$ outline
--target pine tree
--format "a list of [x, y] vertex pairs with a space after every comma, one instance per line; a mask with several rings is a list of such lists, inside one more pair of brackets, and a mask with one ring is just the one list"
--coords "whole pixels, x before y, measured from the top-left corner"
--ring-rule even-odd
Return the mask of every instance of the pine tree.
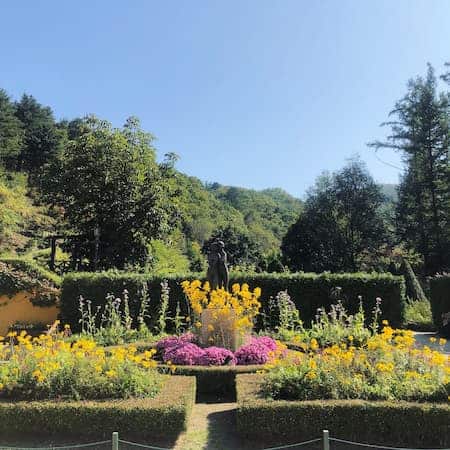
[[37, 175], [42, 167], [56, 157], [61, 139], [61, 134], [56, 126], [52, 111], [49, 107], [45, 107], [38, 103], [34, 97], [24, 94], [21, 99], [16, 105], [16, 116], [23, 125], [24, 133], [24, 139], [22, 149], [18, 157], [16, 170], [25, 171], [33, 175]]
[[22, 144], [23, 134], [21, 123], [15, 116], [15, 108], [6, 92], [2, 89], [0, 89], [0, 165], [9, 170], [14, 169], [16, 165], [17, 159], [20, 153]]
[[450, 194], [448, 181], [450, 136], [449, 127], [449, 99], [447, 95], [437, 93], [437, 82], [433, 68], [429, 65], [426, 79], [420, 78], [408, 82], [408, 92], [395, 106], [394, 110], [390, 113], [395, 119], [384, 124], [392, 128], [386, 142], [376, 142], [371, 145], [377, 148], [390, 148], [401, 151], [405, 165], [405, 169], [399, 189], [399, 198], [397, 212], [398, 233], [399, 237], [424, 256], [425, 273], [432, 274], [445, 269], [450, 263], [450, 244], [448, 232], [450, 225], [449, 198]]

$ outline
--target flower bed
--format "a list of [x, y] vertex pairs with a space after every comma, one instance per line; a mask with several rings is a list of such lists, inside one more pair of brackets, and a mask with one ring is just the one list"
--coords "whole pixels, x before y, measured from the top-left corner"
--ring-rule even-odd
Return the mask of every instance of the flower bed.
[[234, 353], [227, 349], [215, 346], [203, 348], [196, 344], [196, 336], [192, 334], [186, 334], [179, 337], [170, 337], [162, 339], [157, 343], [156, 347], [164, 363], [168, 363], [176, 365], [203, 366], [207, 366], [262, 365], [273, 361], [277, 358], [283, 356], [286, 349], [285, 346], [266, 336], [250, 338], [247, 343], [242, 346]]
[[154, 351], [146, 351], [140, 355], [134, 347], [112, 349], [107, 353], [104, 348], [98, 346], [91, 340], [81, 339], [73, 343], [67, 342], [61, 336], [43, 335], [34, 339], [24, 331], [19, 334], [10, 333], [7, 339], [16, 340], [16, 345], [3, 341], [0, 345], [0, 358], [4, 361], [0, 366], [0, 398], [33, 400], [38, 399], [120, 399], [136, 397], [154, 397], [162, 386], [165, 378], [155, 370], [156, 363], [153, 359]]
[[[436, 401], [447, 402], [450, 397], [450, 361], [446, 355], [426, 347], [422, 350], [414, 349], [414, 339], [411, 331], [395, 330], [386, 325], [380, 333], [368, 338], [366, 346], [358, 348], [344, 343], [323, 349], [315, 347], [309, 349], [309, 353], [299, 353], [295, 361], [280, 362], [265, 378], [263, 389], [267, 398], [294, 400], [332, 399], [397, 400], [422, 401]], [[441, 340], [442, 346], [446, 340]]]

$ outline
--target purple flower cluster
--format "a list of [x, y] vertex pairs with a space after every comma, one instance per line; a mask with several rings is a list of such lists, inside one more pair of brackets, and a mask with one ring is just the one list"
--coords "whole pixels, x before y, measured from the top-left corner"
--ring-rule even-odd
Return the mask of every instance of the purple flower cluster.
[[269, 361], [270, 353], [276, 351], [276, 343], [273, 339], [269, 337], [264, 336], [262, 337], [252, 338], [247, 344], [241, 347], [236, 351], [235, 356], [237, 360], [237, 365], [246, 365], [265, 364]]
[[204, 353], [199, 359], [197, 363], [199, 365], [204, 365], [208, 366], [215, 365], [236, 365], [236, 359], [233, 353], [229, 350], [224, 348], [218, 347], [210, 347], [203, 349]]
[[269, 361], [270, 353], [276, 350], [276, 344], [274, 340], [269, 337], [261, 337], [253, 338], [245, 345], [240, 348], [234, 353], [224, 348], [218, 347], [208, 347], [203, 349], [194, 343], [195, 337], [191, 334], [186, 334], [179, 337], [170, 337], [160, 340], [157, 344], [157, 348], [161, 355], [164, 362], [170, 361], [176, 365], [202, 365], [211, 366], [236, 365], [266, 364]]
[[192, 333], [186, 333], [180, 336], [170, 336], [162, 339], [157, 342], [156, 347], [158, 351], [163, 353], [167, 350], [174, 347], [179, 347], [184, 345], [188, 343], [194, 343], [196, 339], [195, 335]]

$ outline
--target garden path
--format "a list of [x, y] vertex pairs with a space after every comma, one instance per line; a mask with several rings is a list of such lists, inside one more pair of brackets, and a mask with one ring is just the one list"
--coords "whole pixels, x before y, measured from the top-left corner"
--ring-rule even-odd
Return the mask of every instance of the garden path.
[[173, 450], [247, 450], [240, 441], [237, 434], [235, 418], [236, 403], [196, 403], [192, 412], [187, 431], [179, 437]]
[[448, 339], [446, 343], [443, 347], [439, 346], [437, 342], [434, 343], [430, 342], [430, 338], [435, 337], [438, 341], [440, 337], [433, 332], [415, 332], [414, 336], [416, 340], [416, 346], [420, 347], [427, 346], [434, 350], [442, 351], [445, 354], [450, 355], [450, 339]]

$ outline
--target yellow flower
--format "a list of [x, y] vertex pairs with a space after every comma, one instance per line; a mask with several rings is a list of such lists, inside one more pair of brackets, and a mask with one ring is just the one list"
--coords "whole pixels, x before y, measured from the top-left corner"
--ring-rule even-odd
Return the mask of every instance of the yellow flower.
[[105, 374], [108, 378], [111, 378], [117, 375], [117, 372], [116, 371], [111, 369], [111, 370], [106, 371]]
[[439, 345], [445, 345], [447, 341], [446, 339], [442, 338], [440, 338], [439, 341]]
[[438, 340], [434, 337], [432, 337], [428, 340], [432, 343], [434, 343]]

